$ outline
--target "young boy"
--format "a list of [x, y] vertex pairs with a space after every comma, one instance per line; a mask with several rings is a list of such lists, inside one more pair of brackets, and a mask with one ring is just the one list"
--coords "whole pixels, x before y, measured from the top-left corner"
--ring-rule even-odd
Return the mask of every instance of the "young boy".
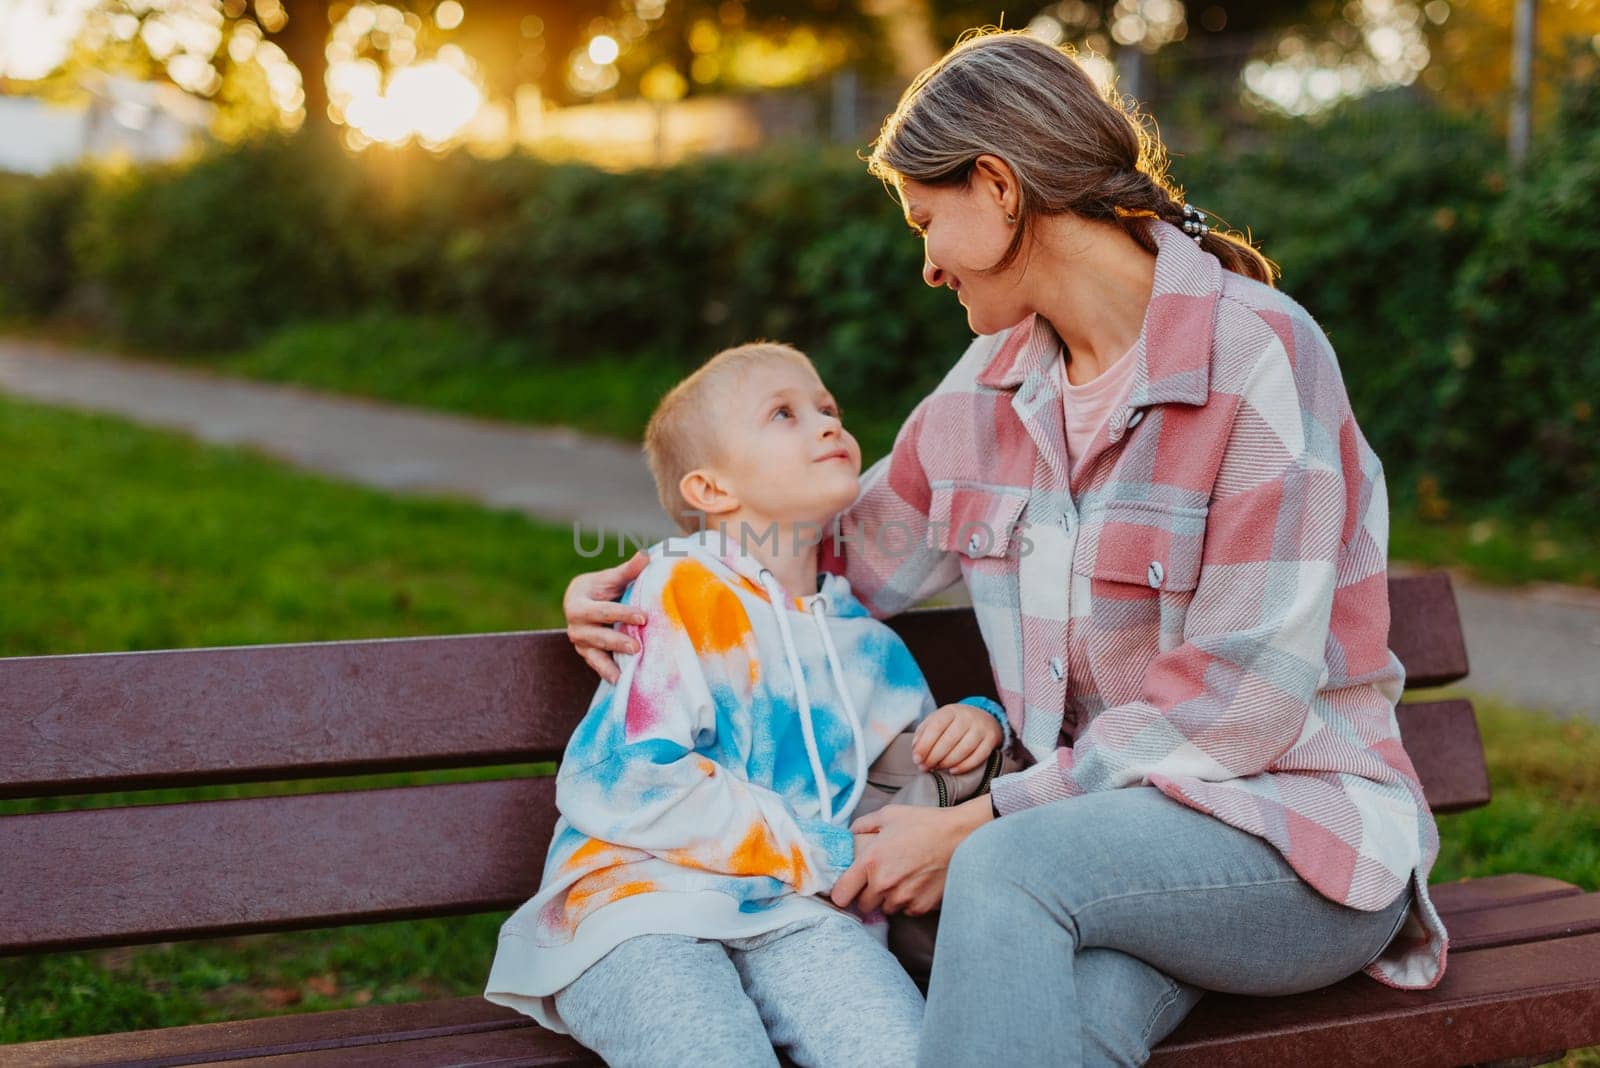
[[866, 768], [905, 727], [923, 720], [950, 754], [940, 766], [981, 762], [1004, 737], [997, 706], [978, 698], [937, 709], [921, 672], [896, 634], [861, 607], [842, 576], [816, 573], [819, 535], [857, 495], [860, 451], [807, 357], [788, 346], [755, 343], [720, 353], [667, 394], [650, 420], [644, 447], [664, 506], [686, 533], [652, 547], [650, 562], [622, 599], [647, 613], [646, 625], [626, 627], [641, 651], [620, 657], [617, 683], [602, 683], [569, 744], [557, 780], [558, 819], [538, 893], [505, 922], [484, 996], [583, 1041], [611, 1064], [775, 1064], [774, 1045], [802, 1065], [911, 1064], [915, 1059], [923, 998], [894, 958], [860, 923], [824, 897], [855, 855], [849, 819], [865, 783]]

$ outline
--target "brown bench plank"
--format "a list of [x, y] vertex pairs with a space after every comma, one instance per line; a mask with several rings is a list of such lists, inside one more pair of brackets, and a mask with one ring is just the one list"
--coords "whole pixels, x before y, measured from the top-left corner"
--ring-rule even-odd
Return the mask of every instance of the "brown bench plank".
[[1458, 610], [1448, 573], [1442, 570], [1412, 575], [1390, 575], [1388, 582], [1391, 616], [1389, 645], [1406, 669], [1408, 688], [1422, 688], [1443, 685], [1460, 680], [1469, 674], [1469, 662]]
[[535, 892], [552, 828], [554, 779], [536, 778], [21, 815], [0, 818], [0, 857], [6, 857], [6, 892], [0, 895], [0, 955], [484, 912], [513, 908]]
[[[534, 891], [555, 813], [551, 780], [504, 780], [492, 782], [37, 814], [0, 818], [0, 856], [16, 857], [19, 892], [0, 898], [0, 953], [74, 948], [450, 914], [514, 907]], [[1486, 801], [1488, 788], [1480, 751], [1463, 739], [1476, 737], [1470, 706], [1458, 701], [1401, 707], [1401, 726], [1430, 798], [1443, 811]], [[128, 895], [126, 872], [140, 872], [140, 893]]]
[[533, 1028], [512, 1031], [504, 1030], [475, 1035], [461, 1035], [407, 1042], [402, 1045], [363, 1046], [352, 1050], [334, 1050], [215, 1062], [218, 1068], [373, 1068], [394, 1068], [397, 1064], [412, 1068], [497, 1068], [575, 1066], [600, 1066], [605, 1062], [572, 1039]]
[[1452, 955], [1500, 946], [1600, 932], [1600, 893], [1590, 893], [1487, 909], [1480, 909], [1445, 917]]
[[1359, 974], [1323, 990], [1277, 998], [1249, 998], [1207, 994], [1187, 1020], [1152, 1054], [1152, 1068], [1203, 1068], [1271, 1064], [1320, 1064], [1446, 1067], [1600, 1044], [1600, 933], [1452, 955], [1440, 984], [1430, 991], [1397, 991]]
[[[360, 774], [557, 759], [593, 695], [597, 679], [573, 653], [562, 630], [497, 634], [0, 659], [0, 798]], [[1390, 579], [1393, 626], [1390, 642], [1407, 667], [1411, 686], [1433, 685], [1464, 676], [1467, 662], [1447, 574]], [[971, 608], [922, 609], [891, 620], [928, 674], [935, 694], [942, 702], [994, 689]]]
[[[1359, 975], [1325, 990], [1282, 998], [1253, 999], [1211, 994], [1153, 1056], [1154, 1066], [1307, 1063], [1444, 1066], [1520, 1054], [1531, 1048], [1555, 1050], [1600, 1041], [1600, 934], [1454, 955], [1444, 980], [1431, 992], [1396, 991]], [[526, 1018], [473, 997], [409, 1006], [388, 1006], [8, 1046], [6, 1063], [28, 1068], [115, 1063], [146, 1065], [196, 1063], [374, 1065], [595, 1063], [570, 1041], [532, 1027]]]
[[[325, 1049], [349, 1049], [361, 1046], [516, 1029], [547, 1035], [527, 1017], [474, 996], [433, 1001], [297, 1014], [16, 1044], [0, 1047], [0, 1060], [9, 1068], [64, 1068], [68, 1065], [172, 1065], [210, 1063], [220, 1058], [257, 1057]], [[559, 1036], [549, 1035], [556, 1045], [573, 1045]]]
[[1465, 699], [1438, 702], [1402, 703], [1396, 712], [1406, 753], [1411, 758], [1431, 808], [1436, 812], [1454, 812], [1481, 806], [1490, 802], [1491, 789], [1482, 746], [1472, 706]]
[[593, 694], [597, 679], [573, 652], [562, 631], [0, 659], [0, 798], [515, 763], [558, 758]]
[[1578, 886], [1549, 877], [1527, 874], [1503, 874], [1430, 885], [1430, 896], [1437, 910], [1445, 917], [1478, 910], [1555, 899], [1584, 893]]

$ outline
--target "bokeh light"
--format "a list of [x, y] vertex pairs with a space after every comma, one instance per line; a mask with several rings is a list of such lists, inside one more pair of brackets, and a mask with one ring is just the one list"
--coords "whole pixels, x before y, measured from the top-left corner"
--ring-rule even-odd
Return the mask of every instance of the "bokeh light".
[[434, 22], [440, 29], [449, 30], [457, 28], [463, 21], [465, 12], [462, 4], [455, 0], [443, 0], [434, 11]]
[[1275, 55], [1252, 60], [1243, 70], [1247, 94], [1259, 103], [1293, 115], [1305, 115], [1324, 110], [1345, 99], [1383, 89], [1414, 83], [1431, 58], [1423, 27], [1425, 22], [1442, 23], [1450, 16], [1446, 0], [1433, 0], [1424, 7], [1408, 0], [1349, 0], [1343, 8], [1344, 23], [1336, 27], [1326, 40], [1314, 41], [1293, 32], [1279, 40]]
[[603, 66], [613, 63], [618, 57], [620, 53], [619, 45], [615, 39], [607, 35], [602, 34], [595, 37], [590, 41], [587, 49], [589, 57], [595, 64]]
[[[432, 58], [420, 59], [416, 35], [422, 26], [421, 19], [392, 5], [363, 2], [350, 7], [334, 25], [327, 48], [330, 117], [348, 124], [346, 143], [357, 149], [373, 143], [402, 144], [414, 138], [428, 148], [441, 148], [461, 136], [483, 113], [485, 97], [476, 65], [457, 45], [443, 45]], [[435, 11], [436, 19], [445, 5]]]

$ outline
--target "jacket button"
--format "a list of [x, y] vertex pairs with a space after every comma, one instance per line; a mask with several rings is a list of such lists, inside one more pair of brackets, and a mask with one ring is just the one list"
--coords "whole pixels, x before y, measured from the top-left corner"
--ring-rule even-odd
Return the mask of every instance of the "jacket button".
[[1144, 411], [1141, 409], [1133, 409], [1127, 420], [1126, 427], [1131, 429], [1137, 425], [1144, 417]]
[[1153, 588], [1160, 588], [1164, 577], [1164, 568], [1160, 561], [1152, 561], [1147, 571], [1147, 580], [1149, 585]]
[[1062, 680], [1064, 676], [1064, 665], [1061, 658], [1059, 656], [1050, 658], [1050, 668], [1054, 677], [1058, 682]]
[[975, 532], [969, 539], [967, 546], [968, 553], [976, 556], [982, 544], [981, 538], [979, 533]]

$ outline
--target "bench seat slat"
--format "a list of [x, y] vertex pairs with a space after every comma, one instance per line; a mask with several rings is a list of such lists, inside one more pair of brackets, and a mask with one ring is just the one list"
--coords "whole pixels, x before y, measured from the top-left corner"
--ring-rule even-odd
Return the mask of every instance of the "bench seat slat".
[[[593, 696], [598, 680], [572, 650], [563, 630], [475, 635], [0, 659], [0, 799], [556, 760]], [[1466, 658], [1447, 574], [1391, 578], [1391, 645], [1406, 665], [1410, 686], [1436, 685], [1465, 675]], [[942, 704], [973, 693], [993, 694], [993, 681], [971, 608], [955, 606], [904, 613], [889, 622], [906, 640]]]
[[1488, 876], [1430, 885], [1430, 896], [1437, 910], [1446, 918], [1474, 911], [1555, 899], [1584, 893], [1580, 887], [1551, 877], [1519, 873]]
[[[1600, 934], [1462, 953], [1453, 957], [1444, 979], [1432, 992], [1397, 991], [1359, 974], [1325, 990], [1279, 998], [1243, 998], [1209, 993], [1174, 1035], [1155, 1050], [1150, 1063], [1158, 1068], [1307, 1063], [1444, 1066], [1519, 1055], [1530, 1049], [1559, 1050], [1600, 1042]], [[471, 997], [423, 1005], [391, 1006], [20, 1045], [5, 1050], [19, 1068], [132, 1062], [147, 1066], [192, 1063], [233, 1055], [219, 1064], [391, 1065], [593, 1064], [573, 1042], [532, 1027], [526, 1017]]]
[[476, 1035], [511, 1029], [536, 1029], [529, 1018], [474, 996], [433, 1001], [297, 1014], [8, 1045], [3, 1048], [6, 1068], [63, 1068], [68, 1065], [105, 1065], [147, 1066], [210, 1063], [220, 1058], [257, 1057], [325, 1049], [341, 1049], [458, 1035]]
[[21, 815], [0, 818], [0, 857], [6, 858], [6, 892], [0, 895], [0, 954], [39, 952], [493, 911], [517, 906], [536, 890], [552, 827], [554, 780], [548, 777]]
[[258, 1058], [254, 1057], [214, 1062], [215, 1068], [395, 1068], [398, 1064], [410, 1068], [561, 1068], [576, 1066], [603, 1068], [604, 1061], [569, 1037], [546, 1032], [534, 1026], [517, 1029], [408, 1041], [401, 1045], [369, 1045], [346, 1050], [329, 1050]]
[[1207, 994], [1187, 1020], [1152, 1054], [1151, 1068], [1196, 1068], [1272, 1064], [1452, 1066], [1600, 1044], [1600, 933], [1452, 954], [1443, 979], [1432, 991], [1395, 991], [1359, 974], [1323, 990], [1277, 998], [1250, 998]]
[[1481, 909], [1444, 917], [1452, 955], [1499, 946], [1600, 932], [1600, 893], [1589, 893], [1490, 909]]

